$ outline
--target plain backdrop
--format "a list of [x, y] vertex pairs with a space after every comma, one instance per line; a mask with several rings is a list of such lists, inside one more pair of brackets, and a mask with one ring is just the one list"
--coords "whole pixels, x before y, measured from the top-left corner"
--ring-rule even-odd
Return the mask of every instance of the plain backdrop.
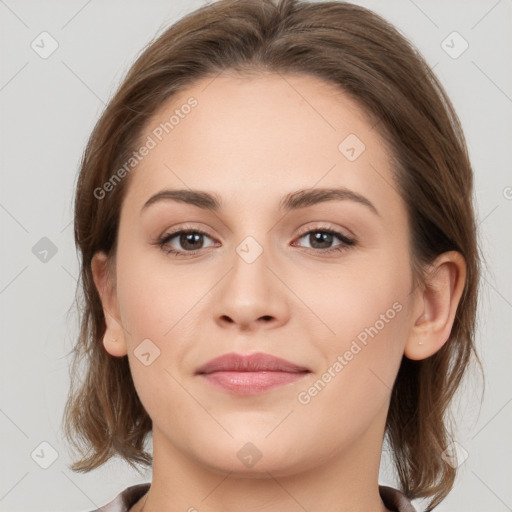
[[[151, 470], [140, 474], [116, 459], [88, 474], [73, 473], [68, 467], [72, 458], [63, 439], [61, 420], [68, 387], [69, 352], [77, 333], [76, 314], [66, 315], [73, 302], [79, 262], [74, 248], [72, 217], [73, 191], [81, 155], [93, 126], [131, 64], [147, 43], [174, 21], [201, 5], [201, 0], [134, 1], [118, 0], [80, 0], [56, 1], [0, 0], [0, 155], [1, 183], [0, 196], [1, 250], [0, 299], [1, 314], [0, 399], [0, 511], [89, 511], [109, 502], [128, 485], [151, 481]], [[511, 369], [512, 287], [510, 260], [512, 244], [511, 216], [512, 206], [512, 4], [510, 0], [437, 1], [415, 0], [357, 1], [384, 16], [417, 46], [437, 73], [451, 98], [464, 128], [476, 179], [476, 201], [481, 244], [486, 260], [479, 313], [478, 346], [485, 370], [485, 396], [480, 405], [481, 382], [477, 374], [466, 382], [455, 411], [460, 424], [457, 441], [467, 454], [453, 491], [437, 510], [441, 512], [504, 512], [512, 509]], [[396, 485], [386, 452], [381, 465], [381, 484]], [[41, 258], [41, 247], [48, 251], [45, 262]], [[423, 510], [422, 501], [416, 501], [418, 511]]]

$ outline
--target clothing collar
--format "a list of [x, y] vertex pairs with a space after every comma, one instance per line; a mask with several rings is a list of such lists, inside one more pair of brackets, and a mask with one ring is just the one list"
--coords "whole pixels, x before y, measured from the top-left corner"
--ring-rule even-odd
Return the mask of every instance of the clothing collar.
[[[150, 489], [150, 483], [143, 483], [130, 486], [116, 496], [116, 498], [102, 507], [90, 512], [128, 512], [131, 507]], [[387, 508], [394, 512], [416, 512], [409, 499], [400, 491], [388, 486], [379, 485], [379, 492], [382, 500]]]

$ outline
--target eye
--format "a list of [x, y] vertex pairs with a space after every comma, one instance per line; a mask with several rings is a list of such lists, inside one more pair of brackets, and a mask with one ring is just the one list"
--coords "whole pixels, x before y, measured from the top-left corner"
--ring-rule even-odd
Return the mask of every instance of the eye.
[[[193, 255], [197, 254], [198, 250], [203, 248], [204, 237], [210, 238], [207, 233], [197, 229], [181, 229], [164, 235], [157, 241], [157, 245], [159, 245], [162, 250], [169, 254], [173, 254], [177, 256], [186, 255]], [[181, 245], [182, 249], [178, 248], [179, 249], [174, 248], [170, 243], [174, 238], [177, 244]]]
[[[332, 229], [325, 227], [319, 227], [305, 232], [300, 236], [298, 240], [304, 239], [305, 238], [310, 245], [309, 248], [314, 250], [314, 252], [327, 253], [333, 253], [345, 251], [356, 244], [356, 240], [348, 237], [341, 233]], [[336, 238], [341, 242], [337, 245], [333, 246], [332, 245]]]

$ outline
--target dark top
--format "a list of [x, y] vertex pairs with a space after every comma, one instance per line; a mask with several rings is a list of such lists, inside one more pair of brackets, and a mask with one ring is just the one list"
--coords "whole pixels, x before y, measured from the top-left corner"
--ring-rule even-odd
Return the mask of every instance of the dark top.
[[[102, 507], [90, 512], [128, 512], [131, 507], [150, 489], [150, 483], [144, 483], [131, 486], [122, 491], [115, 499]], [[387, 508], [394, 512], [416, 512], [409, 499], [400, 491], [391, 487], [379, 485], [379, 492], [382, 500]]]

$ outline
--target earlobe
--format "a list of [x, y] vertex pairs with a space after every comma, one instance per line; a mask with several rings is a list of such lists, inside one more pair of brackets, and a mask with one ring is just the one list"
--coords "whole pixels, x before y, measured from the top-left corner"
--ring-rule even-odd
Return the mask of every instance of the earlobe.
[[[107, 328], [105, 334], [103, 338], [103, 344], [107, 352], [111, 355], [117, 357], [121, 357], [127, 355], [127, 348], [124, 336], [122, 333], [120, 338], [112, 337], [113, 334], [115, 334], [115, 329], [109, 327], [109, 322], [107, 319]], [[110, 322], [115, 322], [115, 320], [111, 318]], [[106, 313], [110, 316], [108, 312]]]
[[106, 328], [103, 340], [103, 344], [107, 352], [111, 355], [117, 357], [121, 357], [127, 354], [127, 347], [123, 329], [121, 323], [113, 279], [108, 270], [108, 258], [104, 252], [98, 252], [93, 257], [91, 263], [91, 268], [94, 282], [102, 303], [103, 312], [105, 318]]
[[415, 307], [416, 311], [414, 321], [404, 349], [404, 355], [410, 359], [415, 360], [425, 359], [436, 353], [449, 339], [456, 313], [464, 287], [466, 276], [466, 266], [464, 258], [459, 252], [451, 251], [438, 256], [433, 264], [421, 290], [418, 290]]

